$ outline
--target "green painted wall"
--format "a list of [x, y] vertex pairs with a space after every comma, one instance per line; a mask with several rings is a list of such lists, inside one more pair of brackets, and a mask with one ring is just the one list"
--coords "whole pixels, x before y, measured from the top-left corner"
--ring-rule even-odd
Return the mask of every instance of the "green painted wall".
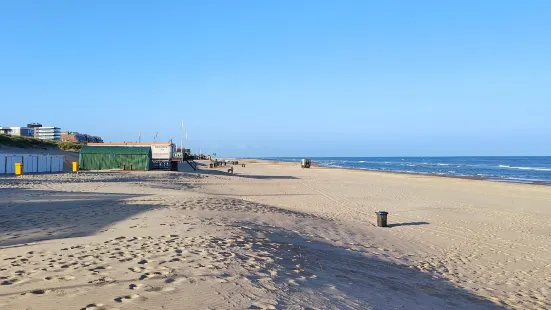
[[79, 165], [81, 170], [98, 170], [119, 169], [123, 169], [123, 165], [126, 165], [126, 169], [129, 171], [132, 164], [132, 170], [149, 170], [152, 168], [151, 151], [151, 147], [136, 147], [114, 146], [84, 146], [80, 153]]

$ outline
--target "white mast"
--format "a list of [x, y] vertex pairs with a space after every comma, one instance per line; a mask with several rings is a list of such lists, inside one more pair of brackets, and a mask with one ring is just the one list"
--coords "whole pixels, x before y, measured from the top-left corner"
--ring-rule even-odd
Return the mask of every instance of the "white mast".
[[184, 126], [184, 122], [182, 119], [182, 126], [181, 141], [181, 149], [180, 147], [182, 154], [184, 153], [183, 146], [183, 142]]

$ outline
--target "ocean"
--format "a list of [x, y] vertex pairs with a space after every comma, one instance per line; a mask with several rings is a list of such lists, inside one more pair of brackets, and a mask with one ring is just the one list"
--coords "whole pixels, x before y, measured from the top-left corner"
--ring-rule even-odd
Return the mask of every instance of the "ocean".
[[[551, 156], [533, 157], [514, 156], [508, 157], [489, 157], [476, 156], [472, 157], [352, 157], [325, 157], [311, 158], [314, 163], [320, 166], [327, 167], [360, 169], [365, 170], [399, 172], [430, 175], [441, 175], [446, 176], [478, 178], [492, 181], [541, 184], [551, 185]], [[284, 157], [261, 158], [264, 159], [299, 163], [302, 158]]]

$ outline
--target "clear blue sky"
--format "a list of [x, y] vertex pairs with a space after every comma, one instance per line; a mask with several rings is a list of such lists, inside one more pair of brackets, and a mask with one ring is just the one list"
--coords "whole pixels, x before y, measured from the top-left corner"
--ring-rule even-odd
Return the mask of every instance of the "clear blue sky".
[[12, 126], [35, 122], [103, 136], [106, 141], [137, 140], [140, 129], [144, 140], [152, 140], [157, 131], [160, 140], [179, 139], [181, 119], [189, 128], [189, 147], [224, 156], [359, 156], [472, 155], [551, 155], [551, 1], [323, 1], [317, 0], [227, 1], [0, 1], [0, 126]]

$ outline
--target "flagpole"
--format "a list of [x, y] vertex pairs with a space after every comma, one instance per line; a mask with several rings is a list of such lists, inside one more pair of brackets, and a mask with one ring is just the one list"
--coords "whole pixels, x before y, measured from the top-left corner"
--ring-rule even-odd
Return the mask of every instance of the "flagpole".
[[185, 136], [186, 146], [187, 148], [188, 140], [188, 130], [187, 125], [185, 131]]
[[182, 154], [184, 154], [183, 147], [183, 139], [184, 123], [182, 119], [182, 126], [181, 141], [181, 149], [180, 147]]

